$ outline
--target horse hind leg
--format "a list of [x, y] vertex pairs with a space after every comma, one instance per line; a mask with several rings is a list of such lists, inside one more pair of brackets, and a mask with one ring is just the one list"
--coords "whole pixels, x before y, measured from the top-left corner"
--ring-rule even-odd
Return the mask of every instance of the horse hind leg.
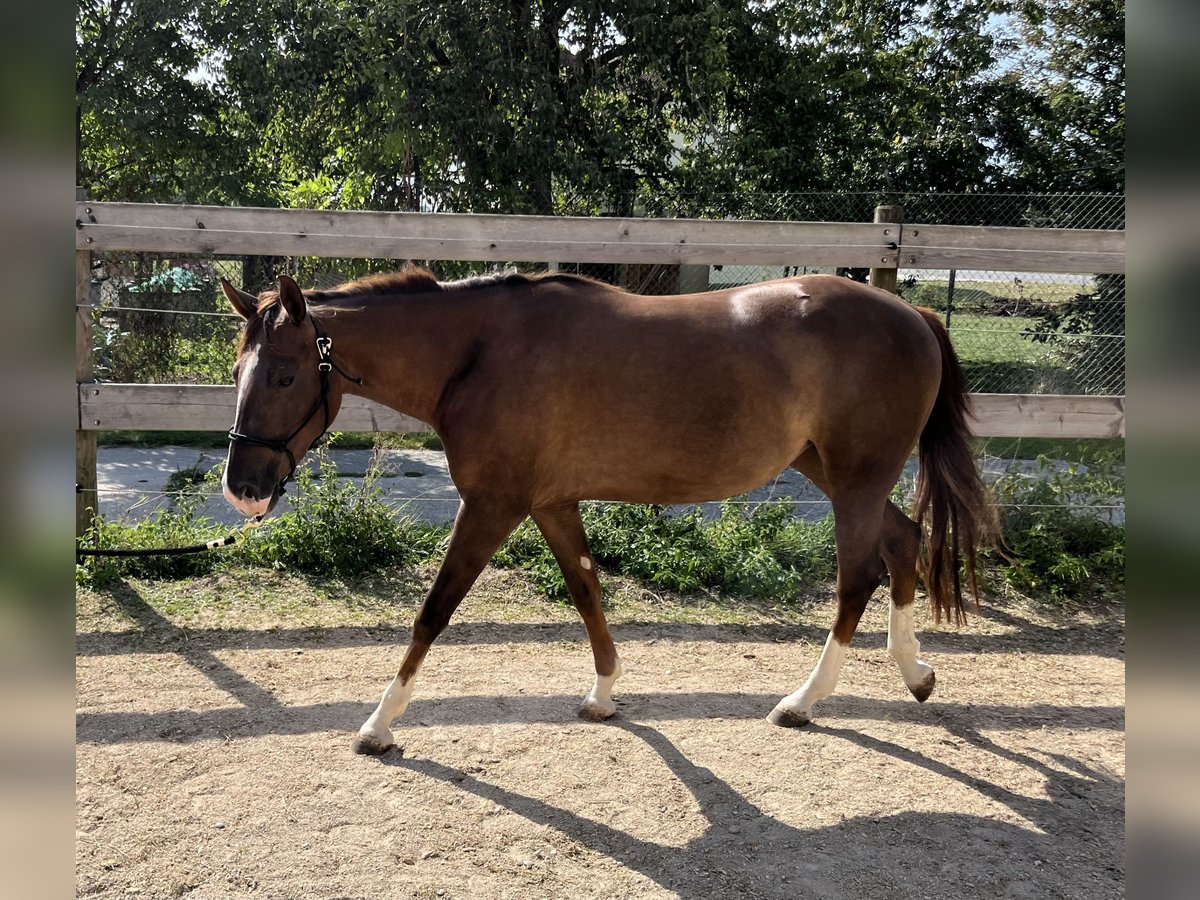
[[577, 503], [562, 506], [534, 510], [531, 515], [545, 538], [561, 570], [573, 601], [583, 620], [592, 649], [596, 674], [594, 685], [578, 709], [579, 717], [591, 721], [602, 721], [614, 715], [617, 708], [611, 696], [613, 685], [623, 672], [601, 605], [601, 590]]
[[923, 702], [933, 693], [936, 679], [933, 668], [919, 658], [920, 644], [915, 635], [913, 617], [917, 579], [917, 563], [920, 547], [920, 527], [889, 501], [885, 511], [881, 549], [884, 562], [889, 572], [891, 597], [887, 645], [889, 652], [897, 666], [907, 687], [918, 701]]
[[837, 607], [834, 623], [816, 667], [801, 688], [779, 702], [768, 716], [768, 722], [785, 727], [799, 727], [810, 723], [814, 704], [832, 694], [836, 686], [847, 649], [871, 595], [881, 582], [880, 547], [886, 491], [858, 491], [848, 497], [831, 498], [835, 520], [835, 536], [838, 566], [836, 595]]

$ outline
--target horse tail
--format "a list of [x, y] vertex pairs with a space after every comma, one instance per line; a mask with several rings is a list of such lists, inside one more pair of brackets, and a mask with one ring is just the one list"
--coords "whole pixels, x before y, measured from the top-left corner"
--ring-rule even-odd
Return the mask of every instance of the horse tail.
[[940, 344], [942, 363], [941, 379], [936, 400], [919, 439], [919, 465], [913, 515], [925, 534], [919, 566], [937, 622], [944, 615], [962, 625], [965, 616], [959, 560], [961, 556], [973, 598], [978, 608], [977, 551], [982, 544], [993, 544], [1001, 532], [990, 492], [980, 477], [971, 448], [970, 406], [965, 377], [947, 331], [934, 311], [918, 308]]

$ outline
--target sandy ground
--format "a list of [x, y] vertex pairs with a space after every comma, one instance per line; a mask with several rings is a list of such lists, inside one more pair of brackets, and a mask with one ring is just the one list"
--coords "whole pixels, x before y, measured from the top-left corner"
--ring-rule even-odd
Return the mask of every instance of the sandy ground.
[[[573, 709], [591, 684], [590, 653], [572, 612], [534, 599], [516, 609], [467, 612], [431, 653], [413, 704], [394, 730], [401, 746], [379, 759], [353, 756], [348, 743], [400, 660], [408, 609], [389, 617], [309, 615], [274, 623], [234, 612], [196, 614], [183, 625], [162, 596], [136, 586], [82, 597], [77, 666], [77, 893], [84, 897], [203, 898], [771, 898], [1116, 897], [1124, 895], [1124, 630], [1119, 613], [1054, 619], [1011, 607], [990, 609], [963, 631], [931, 630], [920, 635], [939, 687], [924, 706], [910, 699], [885, 649], [886, 606], [873, 602], [849, 655], [838, 694], [817, 707], [818, 722], [802, 731], [773, 728], [762, 719], [781, 696], [799, 687], [819, 653], [829, 618], [825, 605], [738, 622], [653, 622], [643, 609], [612, 616], [626, 675], [618, 685], [619, 717], [603, 725], [579, 722]], [[488, 572], [483, 593], [522, 590], [511, 573]]]

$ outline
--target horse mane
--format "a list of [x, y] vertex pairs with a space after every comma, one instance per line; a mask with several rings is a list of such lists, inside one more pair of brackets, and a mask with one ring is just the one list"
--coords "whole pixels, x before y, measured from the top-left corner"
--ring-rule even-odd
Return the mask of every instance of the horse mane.
[[428, 269], [410, 264], [397, 271], [371, 275], [345, 283], [329, 290], [304, 291], [306, 299], [311, 303], [322, 303], [354, 296], [374, 296], [415, 293], [441, 290], [442, 285]]
[[418, 292], [447, 291], [457, 292], [498, 286], [517, 287], [549, 282], [601, 284], [596, 279], [570, 273], [548, 272], [526, 273], [510, 269], [500, 272], [477, 275], [450, 282], [441, 282], [427, 269], [411, 264], [397, 271], [373, 275], [347, 283], [328, 291], [304, 292], [310, 302], [318, 303], [355, 296], [384, 296]]
[[[459, 292], [498, 286], [517, 287], [545, 283], [605, 285], [599, 280], [572, 273], [550, 272], [525, 273], [512, 270], [472, 276], [452, 282], [440, 282], [428, 269], [410, 264], [396, 271], [372, 275], [357, 279], [327, 290], [307, 290], [303, 292], [307, 302], [317, 307], [340, 300], [435, 292]], [[239, 356], [249, 344], [258, 339], [279, 304], [278, 290], [272, 289], [259, 293], [255, 316], [247, 322], [241, 333], [237, 351]]]

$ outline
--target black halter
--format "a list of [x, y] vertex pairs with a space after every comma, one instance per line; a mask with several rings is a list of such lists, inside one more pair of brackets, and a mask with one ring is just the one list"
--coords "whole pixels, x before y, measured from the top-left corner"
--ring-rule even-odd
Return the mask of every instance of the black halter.
[[282, 439], [270, 439], [252, 436], [237, 431], [237, 424], [227, 433], [231, 444], [246, 444], [264, 447], [286, 455], [290, 464], [289, 472], [278, 484], [279, 494], [285, 493], [285, 486], [296, 470], [298, 462], [289, 445], [298, 434], [304, 430], [319, 410], [323, 411], [324, 421], [322, 430], [310, 445], [315, 444], [327, 432], [331, 422], [329, 412], [329, 373], [335, 371], [348, 381], [361, 386], [364, 380], [349, 375], [331, 358], [332, 339], [323, 334], [315, 318], [309, 316], [316, 333], [315, 343], [319, 358], [318, 367], [320, 378], [320, 396], [307, 416], [288, 436]]

